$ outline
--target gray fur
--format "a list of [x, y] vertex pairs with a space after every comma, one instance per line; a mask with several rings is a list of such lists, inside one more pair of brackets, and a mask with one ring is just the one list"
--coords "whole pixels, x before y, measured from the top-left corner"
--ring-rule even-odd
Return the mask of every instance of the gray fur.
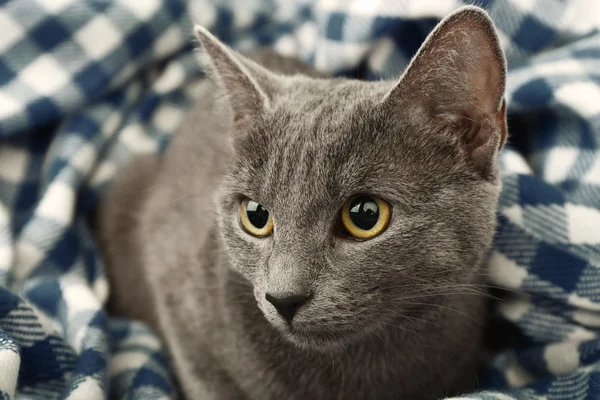
[[[507, 136], [503, 100], [505, 65], [491, 22], [481, 10], [468, 6], [448, 17], [432, 35], [399, 82], [367, 82], [326, 78], [293, 60], [263, 52], [253, 57], [258, 63], [227, 49], [199, 27], [199, 40], [210, 57], [214, 85], [207, 80], [204, 95], [188, 116], [164, 156], [145, 156], [126, 170], [105, 198], [97, 221], [112, 290], [111, 311], [150, 323], [164, 338], [184, 398], [192, 399], [435, 399], [473, 389], [482, 357], [481, 340], [486, 304], [481, 266], [493, 238], [499, 184], [496, 154]], [[387, 231], [374, 239], [360, 242], [336, 235], [336, 223], [341, 205], [354, 193], [373, 193], [393, 204], [392, 219]], [[244, 195], [262, 204], [274, 215], [275, 232], [262, 240], [244, 233], [238, 221], [239, 202]], [[297, 312], [291, 332], [265, 298], [265, 294], [313, 293], [312, 299]]]

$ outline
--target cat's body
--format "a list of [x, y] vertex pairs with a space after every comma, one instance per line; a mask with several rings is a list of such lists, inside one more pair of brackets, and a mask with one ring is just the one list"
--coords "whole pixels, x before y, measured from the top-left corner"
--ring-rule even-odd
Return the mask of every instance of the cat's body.
[[[415, 100], [402, 94], [393, 101], [395, 82], [369, 83], [325, 78], [296, 62], [263, 53], [256, 59], [288, 76], [300, 71], [306, 76], [277, 77], [246, 60], [236, 59], [202, 30], [199, 38], [212, 58], [215, 77], [228, 94], [229, 108], [213, 94], [215, 86], [207, 80], [204, 95], [188, 116], [164, 156], [144, 156], [125, 171], [107, 196], [101, 209], [99, 231], [112, 288], [111, 307], [114, 312], [146, 321], [164, 337], [183, 396], [190, 399], [434, 399], [474, 388], [480, 360], [486, 301], [480, 291], [482, 262], [492, 239], [499, 186], [495, 157], [505, 137], [504, 112], [496, 103], [502, 102], [504, 65], [489, 117], [484, 115], [474, 134], [472, 127], [462, 131], [471, 136], [466, 147], [418, 110], [390, 115], [390, 108]], [[392, 220], [386, 231], [371, 240], [358, 242], [332, 234], [335, 215], [345, 199], [357, 192], [375, 193], [393, 204]], [[275, 220], [275, 231], [267, 238], [251, 237], [240, 228], [237, 218], [241, 194], [267, 205]], [[287, 325], [264, 299], [265, 293], [293, 293], [310, 290], [310, 299]], [[475, 23], [487, 23], [478, 11], [466, 10]], [[482, 143], [480, 137], [490, 123], [491, 129]]]

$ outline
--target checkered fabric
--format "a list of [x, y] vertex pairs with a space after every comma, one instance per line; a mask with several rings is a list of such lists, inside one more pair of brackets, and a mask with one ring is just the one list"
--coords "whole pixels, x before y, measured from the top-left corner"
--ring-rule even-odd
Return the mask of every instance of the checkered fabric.
[[[103, 0], [0, 0], [0, 399], [96, 399], [111, 398], [156, 399], [176, 396], [161, 344], [150, 330], [135, 322], [110, 318], [102, 310], [109, 290], [86, 217], [121, 164], [137, 153], [161, 151], [178, 125], [185, 108], [199, 95], [199, 82], [203, 78], [192, 40], [190, 16], [239, 50], [270, 44], [283, 53], [295, 55], [328, 72], [367, 79], [396, 78], [439, 19], [463, 3], [458, 0], [191, 0], [190, 7], [182, 0], [109, 1]], [[480, 381], [482, 391], [464, 398], [478, 399], [599, 399], [600, 387], [600, 2], [593, 0], [479, 0], [496, 21], [509, 66], [507, 94], [511, 139], [501, 156], [504, 185], [498, 215], [500, 226], [488, 265], [491, 284], [515, 291], [500, 307], [500, 315], [516, 332], [514, 346], [500, 353]]]

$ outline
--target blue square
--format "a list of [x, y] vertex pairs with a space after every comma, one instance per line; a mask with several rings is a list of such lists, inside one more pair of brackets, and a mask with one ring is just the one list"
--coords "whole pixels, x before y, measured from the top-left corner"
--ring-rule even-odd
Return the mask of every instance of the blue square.
[[151, 31], [145, 26], [140, 26], [129, 35], [126, 40], [127, 47], [128, 47], [132, 57], [137, 57], [143, 52], [151, 47], [153, 39], [153, 35]]
[[[57, 123], [52, 125], [47, 125], [43, 127], [37, 127], [30, 130], [27, 134], [29, 135], [27, 145], [28, 153], [34, 157], [30, 157], [34, 161], [30, 167], [36, 171], [41, 170], [48, 149], [54, 138], [57, 128]], [[33, 174], [33, 171], [29, 172]]]
[[79, 355], [77, 373], [81, 374], [85, 376], [92, 376], [98, 374], [102, 372], [106, 366], [106, 359], [102, 352], [96, 350], [92, 348], [88, 348]]
[[53, 101], [49, 98], [43, 97], [27, 105], [27, 112], [29, 115], [29, 119], [34, 126], [42, 126], [52, 122], [59, 118], [60, 114], [60, 111]]
[[73, 227], [68, 227], [60, 239], [55, 245], [53, 249], [48, 252], [48, 257], [57, 267], [66, 269], [70, 268], [79, 254], [81, 249], [79, 240]]
[[146, 386], [157, 387], [161, 389], [166, 392], [170, 392], [172, 389], [169, 381], [164, 378], [166, 377], [147, 367], [143, 367], [136, 373], [135, 377], [132, 382], [132, 387], [142, 387]]
[[329, 17], [326, 28], [326, 38], [334, 40], [341, 41], [343, 37], [343, 29], [346, 17], [346, 15], [339, 13], [332, 13]]
[[182, 16], [186, 10], [185, 11], [184, 3], [179, 1], [168, 1], [164, 3], [164, 7], [170, 12], [172, 18], [176, 19]]
[[9, 68], [4, 62], [3, 63], [1, 57], [0, 60], [0, 87], [1, 87], [5, 85], [14, 79], [16, 75], [11, 68]]
[[113, 6], [113, 2], [107, 1], [92, 1], [85, 4], [92, 7], [96, 10], [100, 12], [105, 13], [108, 8], [112, 6]]
[[546, 80], [542, 78], [538, 78], [527, 82], [514, 91], [513, 96], [513, 100], [523, 105], [527, 105], [538, 106], [535, 108], [541, 108], [549, 103], [553, 97], [553, 90], [548, 84]]
[[69, 121], [69, 125], [67, 129], [69, 129], [73, 132], [76, 132], [76, 134], [90, 141], [96, 138], [100, 130], [100, 125], [93, 119], [88, 115], [82, 113], [75, 116]]
[[573, 50], [571, 54], [575, 58], [579, 59], [590, 58], [600, 58], [600, 47], [597, 48], [593, 47], [587, 47], [585, 48], [577, 49]]
[[513, 39], [521, 48], [530, 52], [535, 52], [542, 49], [552, 42], [556, 35], [556, 32], [532, 16], [526, 16], [522, 22], [520, 28], [513, 38]]
[[299, 15], [301, 20], [306, 20], [311, 19], [313, 14], [312, 9], [310, 5], [302, 5], [300, 9], [297, 13], [297, 15]]
[[476, 0], [471, 4], [485, 9], [489, 12], [490, 6], [492, 6], [494, 2], [494, 0]]
[[372, 35], [377, 38], [384, 35], [392, 35], [393, 37], [397, 36], [393, 34], [394, 31], [400, 29], [406, 22], [406, 20], [391, 17], [383, 16], [376, 16], [373, 22], [372, 27]]
[[520, 175], [518, 178], [518, 185], [520, 197], [520, 203], [522, 206], [533, 205], [563, 205], [565, 201], [564, 195], [555, 187], [541, 180], [537, 177], [529, 175]]
[[0, 318], [3, 318], [16, 308], [17, 308], [20, 302], [19, 298], [15, 295], [4, 288], [0, 287]]
[[402, 54], [407, 58], [414, 56], [424, 41], [428, 34], [440, 20], [433, 18], [427, 18], [416, 20], [404, 20], [396, 18], [386, 17], [376, 17], [373, 24], [373, 34], [375, 37], [390, 36], [395, 42]]
[[[20, 212], [29, 214], [32, 209], [36, 206], [38, 200], [39, 190], [39, 182], [25, 182], [21, 182], [19, 185], [17, 194], [15, 198], [13, 212]], [[22, 224], [15, 223], [14, 228], [16, 234], [20, 233], [20, 231], [23, 227]]]
[[63, 25], [58, 22], [54, 19], [48, 19], [39, 24], [30, 34], [31, 38], [44, 50], [51, 50], [59, 44], [71, 38], [69, 32], [65, 29]]
[[47, 168], [46, 166], [45, 176], [49, 181], [54, 181], [57, 177], [68, 165], [68, 160], [62, 159], [63, 158], [52, 159], [52, 161]]
[[531, 273], [537, 275], [542, 279], [546, 280], [563, 289], [569, 292], [574, 290], [584, 270], [588, 264], [584, 259], [578, 257], [567, 250], [564, 250], [557, 245], [552, 245], [542, 242], [538, 248], [537, 255], [531, 266]]
[[141, 121], [149, 121], [154, 113], [159, 104], [161, 99], [155, 95], [147, 97], [143, 100], [138, 109]]
[[597, 151], [598, 141], [597, 131], [593, 125], [595, 118], [593, 117], [589, 120], [581, 117], [578, 115], [573, 117], [576, 121], [578, 128], [577, 132], [579, 133], [579, 143], [578, 147], [582, 150], [587, 150], [595, 152]]
[[90, 98], [96, 98], [102, 94], [108, 83], [108, 77], [97, 63], [95, 63], [90, 65], [76, 75], [74, 79], [80, 89]]
[[118, 88], [114, 90], [107, 94], [107, 96], [103, 99], [106, 104], [114, 107], [118, 107], [122, 106], [126, 98], [126, 88]]
[[93, 318], [88, 322], [88, 326], [92, 327], [96, 327], [106, 331], [108, 327], [108, 320], [106, 314], [102, 312], [96, 312]]
[[[579, 180], [568, 179], [561, 182], [557, 185], [560, 189], [561, 190], [568, 195], [573, 195], [571, 194], [580, 188], [585, 184], [582, 184]], [[590, 190], [589, 186], [587, 189]]]
[[30, 300], [40, 308], [50, 315], [58, 315], [60, 303], [61, 303], [62, 291], [57, 279], [53, 279], [51, 280], [44, 280], [39, 282], [35, 285], [32, 285], [27, 291], [27, 298]]
[[[21, 367], [19, 377], [19, 385], [25, 387], [36, 387], [48, 382], [64, 380], [65, 373], [69, 372], [73, 369], [74, 357], [72, 353], [63, 353], [56, 345], [51, 335], [41, 340], [35, 341], [33, 345], [29, 346], [23, 346], [21, 349]], [[61, 360], [56, 359], [59, 354]]]
[[232, 10], [223, 6], [216, 6], [216, 16], [215, 21], [213, 25], [214, 27], [213, 34], [222, 40], [223, 42], [228, 43], [232, 40], [233, 29], [231, 29], [233, 24], [233, 14]]
[[261, 46], [268, 46], [274, 41], [274, 37], [278, 37], [283, 34], [282, 27], [281, 25], [271, 24], [270, 25], [269, 16], [264, 14], [260, 14], [256, 16], [255, 26], [262, 27], [255, 32], [255, 39], [257, 44]]
[[[91, 191], [89, 188], [81, 191], [76, 208], [83, 213], [89, 212], [97, 203], [100, 198], [100, 195], [92, 189]], [[95, 257], [96, 253], [92, 252], [88, 252], [86, 255], [86, 263], [88, 270], [96, 268], [96, 260], [91, 257]], [[96, 275], [95, 273], [87, 278], [91, 281]]]

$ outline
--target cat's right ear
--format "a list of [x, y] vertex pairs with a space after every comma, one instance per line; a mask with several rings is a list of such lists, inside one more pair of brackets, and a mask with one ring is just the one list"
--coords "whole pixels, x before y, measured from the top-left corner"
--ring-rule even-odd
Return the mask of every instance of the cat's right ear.
[[270, 72], [254, 62], [231, 50], [203, 27], [196, 25], [194, 30], [204, 52], [208, 57], [210, 64], [208, 72], [227, 98], [233, 112], [233, 122], [236, 130], [247, 130], [255, 120], [260, 117], [265, 108], [269, 107], [268, 82], [273, 79]]
[[441, 130], [457, 137], [476, 168], [485, 176], [489, 171], [495, 156], [506, 140], [507, 131], [504, 95], [506, 72], [506, 65], [493, 22], [481, 8], [467, 6], [457, 10], [442, 21], [428, 37], [412, 61], [397, 85], [388, 94], [384, 102], [392, 112], [402, 111], [413, 118], [420, 125], [436, 126], [446, 128]]

